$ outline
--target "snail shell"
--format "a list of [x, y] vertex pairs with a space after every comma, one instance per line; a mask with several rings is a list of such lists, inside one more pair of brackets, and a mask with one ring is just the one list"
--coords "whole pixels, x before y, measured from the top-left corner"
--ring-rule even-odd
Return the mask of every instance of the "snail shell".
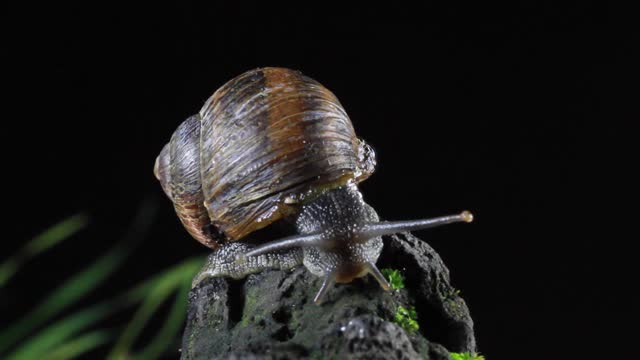
[[209, 247], [217, 248], [220, 237], [213, 228], [228, 240], [237, 240], [282, 218], [296, 213], [301, 205], [310, 201], [326, 191], [351, 183], [359, 183], [371, 175], [375, 167], [375, 155], [371, 148], [355, 134], [351, 121], [334, 94], [319, 83], [297, 71], [281, 68], [262, 68], [246, 72], [226, 83], [209, 98], [199, 112], [181, 124], [156, 160], [154, 171], [168, 197], [172, 200], [180, 220], [192, 236]]

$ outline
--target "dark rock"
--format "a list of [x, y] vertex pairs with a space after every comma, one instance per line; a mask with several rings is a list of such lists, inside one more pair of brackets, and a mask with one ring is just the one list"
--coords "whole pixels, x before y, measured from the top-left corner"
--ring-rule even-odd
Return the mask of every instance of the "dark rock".
[[[476, 348], [472, 320], [465, 302], [450, 284], [449, 272], [438, 255], [429, 245], [410, 234], [406, 233], [386, 238], [383, 253], [378, 262], [380, 268], [390, 267], [401, 270], [405, 277], [405, 289], [385, 293], [373, 278], [368, 277], [349, 284], [337, 284], [320, 307], [312, 301], [322, 281], [301, 267], [286, 271], [265, 271], [240, 280], [213, 278], [205, 280], [190, 292], [187, 324], [183, 339], [182, 360], [222, 359], [449, 359], [448, 351], [475, 352]], [[393, 322], [398, 306], [415, 306], [420, 327], [419, 331], [407, 331]]]

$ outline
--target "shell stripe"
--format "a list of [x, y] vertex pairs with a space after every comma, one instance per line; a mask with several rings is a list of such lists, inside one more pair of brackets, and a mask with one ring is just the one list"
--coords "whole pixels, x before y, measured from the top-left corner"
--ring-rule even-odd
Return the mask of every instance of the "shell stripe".
[[296, 71], [278, 68], [266, 68], [249, 71], [230, 81], [213, 94], [201, 110], [200, 165], [205, 206], [212, 223], [232, 240], [240, 239], [246, 235], [296, 211], [301, 202], [310, 200], [324, 191], [343, 185], [349, 181], [359, 181], [367, 177], [362, 175], [358, 157], [360, 143], [344, 110], [334, 95], [320, 84]]

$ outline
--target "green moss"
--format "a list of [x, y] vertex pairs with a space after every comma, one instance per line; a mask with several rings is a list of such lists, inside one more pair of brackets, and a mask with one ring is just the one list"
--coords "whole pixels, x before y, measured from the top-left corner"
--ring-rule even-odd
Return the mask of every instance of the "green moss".
[[461, 353], [455, 353], [451, 352], [450, 355], [452, 359], [453, 360], [485, 360], [485, 357], [479, 354], [475, 353], [467, 353], [469, 352]]
[[385, 268], [381, 270], [383, 274], [388, 280], [390, 284], [392, 289], [396, 290], [401, 289], [405, 287], [403, 274], [401, 274], [399, 270], [392, 269], [388, 268]]
[[396, 311], [395, 317], [394, 318], [394, 322], [401, 326], [404, 329], [409, 332], [413, 332], [419, 329], [419, 325], [417, 321], [417, 314], [414, 307], [410, 307], [409, 309], [404, 308], [403, 306], [399, 306]]
[[310, 353], [309, 358], [312, 359], [316, 360], [323, 359], [323, 355], [321, 351], [319, 350], [314, 350]]
[[245, 297], [245, 301], [243, 315], [240, 324], [241, 327], [245, 327], [249, 326], [254, 316], [249, 314], [254, 314], [254, 310], [257, 306], [258, 300], [257, 295], [252, 292], [247, 292]]
[[462, 319], [469, 314], [465, 311], [464, 303], [462, 299], [460, 298], [456, 298], [458, 299], [451, 299], [446, 301], [445, 304], [447, 310], [450, 315], [458, 319]]

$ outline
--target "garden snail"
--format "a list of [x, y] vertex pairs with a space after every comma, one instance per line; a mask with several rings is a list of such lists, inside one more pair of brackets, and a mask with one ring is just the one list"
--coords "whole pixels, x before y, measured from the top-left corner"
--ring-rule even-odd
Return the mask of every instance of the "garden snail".
[[[220, 276], [239, 278], [269, 268], [286, 269], [302, 264], [313, 274], [325, 278], [314, 300], [318, 305], [335, 282], [346, 283], [370, 273], [386, 291], [390, 286], [375, 264], [383, 248], [382, 235], [431, 227], [460, 221], [471, 222], [472, 216], [467, 210], [461, 214], [414, 221], [380, 222], [376, 211], [364, 201], [356, 185], [371, 175], [375, 167], [374, 151], [355, 134], [351, 121], [335, 96], [320, 84], [296, 71], [282, 68], [261, 68], [246, 72], [226, 83], [208, 99], [198, 114], [189, 118], [179, 126], [156, 160], [154, 172], [188, 232], [197, 240], [214, 250], [205, 267], [194, 280], [194, 286], [207, 277]], [[262, 244], [255, 245], [242, 241], [245, 236], [280, 219], [287, 219], [294, 223], [298, 234]]]

